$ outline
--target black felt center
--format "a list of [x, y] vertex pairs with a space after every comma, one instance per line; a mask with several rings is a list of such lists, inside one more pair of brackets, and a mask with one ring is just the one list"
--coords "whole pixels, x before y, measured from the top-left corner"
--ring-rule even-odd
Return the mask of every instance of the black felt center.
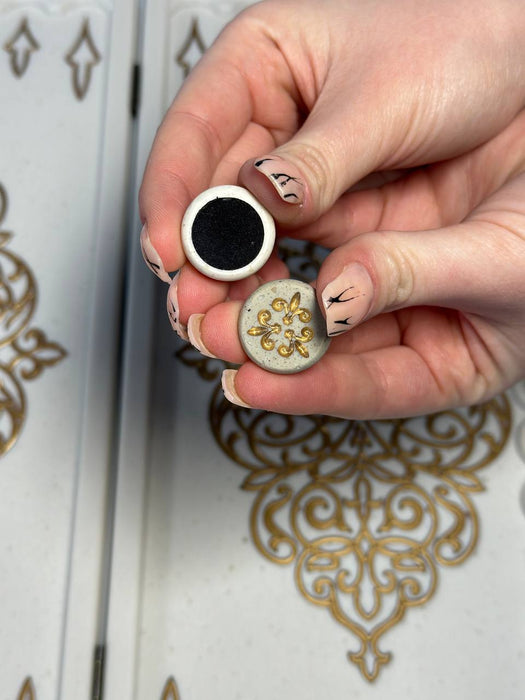
[[259, 253], [263, 245], [264, 239], [264, 232], [263, 223], [258, 213], [251, 205], [240, 199], [225, 197], [212, 200], [203, 206], [194, 219], [192, 230], [192, 241], [198, 255], [209, 265], [215, 268], [225, 270], [232, 270], [244, 267], [253, 261]]

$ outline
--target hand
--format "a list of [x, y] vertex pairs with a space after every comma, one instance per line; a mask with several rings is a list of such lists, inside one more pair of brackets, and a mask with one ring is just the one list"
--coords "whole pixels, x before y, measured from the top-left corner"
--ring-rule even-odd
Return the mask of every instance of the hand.
[[[242, 365], [238, 373], [226, 372], [224, 382], [227, 397], [238, 403], [285, 413], [316, 413], [361, 418], [413, 415], [486, 400], [525, 374], [525, 49], [525, 9], [519, 0], [481, 1], [379, 0], [369, 3], [335, 0], [281, 0], [261, 3], [246, 11], [228, 26], [185, 83], [157, 134], [141, 188], [142, 246], [159, 275], [169, 282], [166, 270], [182, 269], [170, 286], [168, 305], [174, 327], [182, 333], [187, 322], [193, 342], [205, 352]], [[273, 375], [246, 361], [237, 336], [236, 323], [242, 300], [263, 281], [288, 276], [283, 264], [275, 255], [256, 276], [230, 285], [205, 278], [185, 262], [180, 244], [180, 222], [187, 205], [202, 189], [238, 179], [272, 212], [282, 231], [332, 248], [316, 282], [319, 303], [326, 312], [328, 331], [335, 336], [329, 351], [318, 364], [299, 375]], [[351, 286], [359, 292], [351, 301], [342, 293]]]

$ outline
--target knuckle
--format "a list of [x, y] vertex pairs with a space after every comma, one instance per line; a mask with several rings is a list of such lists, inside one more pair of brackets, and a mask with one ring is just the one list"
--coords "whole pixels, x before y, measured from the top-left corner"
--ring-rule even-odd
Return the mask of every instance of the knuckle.
[[419, 265], [415, 252], [401, 242], [395, 232], [375, 232], [363, 234], [359, 237], [359, 244], [364, 246], [368, 257], [372, 256], [372, 266], [377, 272], [376, 303], [378, 308], [385, 312], [392, 311], [405, 307], [410, 304], [413, 297], [416, 284], [416, 276]]
[[332, 169], [329, 164], [333, 161], [330, 156], [329, 149], [309, 143], [299, 142], [294, 145], [294, 150], [297, 150], [297, 157], [300, 163], [300, 167], [306, 179], [310, 186], [310, 190], [314, 193], [314, 205], [321, 210], [336, 199], [336, 187], [335, 178], [332, 174]]
[[[385, 297], [384, 302], [385, 310], [393, 310], [404, 307], [409, 303], [413, 296], [418, 262], [412, 252], [401, 246], [397, 246], [390, 235], [388, 241], [384, 240], [383, 250], [384, 254], [383, 261], [387, 283], [384, 287], [385, 291]], [[386, 239], [388, 234], [382, 234], [382, 238]]]

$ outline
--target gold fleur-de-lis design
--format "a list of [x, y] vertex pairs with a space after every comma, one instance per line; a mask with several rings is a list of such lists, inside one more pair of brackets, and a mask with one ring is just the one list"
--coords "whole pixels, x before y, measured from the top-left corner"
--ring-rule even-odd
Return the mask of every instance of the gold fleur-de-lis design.
[[252, 336], [261, 336], [261, 345], [265, 350], [270, 351], [274, 349], [276, 341], [271, 338], [272, 334], [279, 334], [281, 331], [281, 326], [277, 323], [270, 323], [271, 317], [271, 313], [267, 310], [260, 310], [257, 317], [260, 325], [251, 327], [247, 332]]
[[[275, 350], [276, 340], [271, 335], [278, 335], [283, 331], [280, 323], [272, 322], [272, 314], [269, 310], [265, 309], [258, 312], [258, 326], [253, 326], [246, 332], [252, 336], [261, 336], [261, 347], [267, 351]], [[309, 358], [309, 353], [305, 345], [314, 338], [314, 331], [309, 327], [304, 327], [298, 332], [290, 328], [284, 331], [284, 336], [289, 344], [280, 344], [276, 351], [283, 357], [290, 357], [296, 351], [304, 358]], [[271, 306], [274, 311], [283, 312], [281, 320], [285, 326], [290, 326], [296, 317], [305, 324], [311, 320], [313, 314], [307, 309], [300, 306], [301, 295], [297, 291], [289, 302], [281, 298], [277, 298], [272, 301]]]
[[311, 320], [312, 316], [311, 312], [307, 309], [300, 307], [300, 293], [296, 292], [293, 296], [289, 304], [284, 299], [280, 298], [275, 299], [272, 303], [272, 307], [274, 310], [279, 312], [284, 311], [285, 313], [282, 320], [285, 325], [291, 325], [296, 315], [304, 324]]
[[314, 333], [312, 329], [308, 327], [304, 327], [300, 334], [296, 334], [291, 328], [285, 331], [284, 335], [289, 341], [288, 347], [282, 343], [278, 349], [278, 353], [283, 357], [290, 357], [296, 349], [302, 357], [307, 358], [309, 357], [309, 353], [304, 343], [310, 342], [314, 338]]
[[13, 36], [4, 46], [5, 51], [9, 54], [11, 69], [15, 76], [19, 78], [23, 76], [29, 65], [32, 54], [41, 48], [30, 29], [27, 18], [23, 18], [18, 28]]

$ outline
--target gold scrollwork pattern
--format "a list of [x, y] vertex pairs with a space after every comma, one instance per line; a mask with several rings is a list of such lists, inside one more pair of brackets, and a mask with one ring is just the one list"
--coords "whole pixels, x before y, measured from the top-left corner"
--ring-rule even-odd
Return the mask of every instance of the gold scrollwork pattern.
[[[207, 48], [201, 33], [198, 18], [193, 18], [188, 35], [183, 45], [175, 57], [176, 64], [182, 69], [184, 79], [188, 76], [191, 70], [199, 58], [203, 55]], [[194, 59], [191, 58], [191, 53], [195, 53], [198, 58]]]
[[[7, 247], [12, 234], [0, 229], [0, 457], [4, 455], [14, 446], [20, 435], [27, 412], [27, 402], [23, 383], [38, 377], [45, 368], [55, 365], [66, 356], [66, 352], [59, 344], [49, 341], [45, 333], [39, 329], [30, 327], [30, 323], [35, 310], [37, 295], [36, 282], [32, 272], [25, 262]], [[7, 196], [4, 189], [0, 184], [0, 226], [4, 218], [7, 206]]]
[[34, 686], [33, 682], [31, 677], [27, 677], [25, 680], [17, 697], [17, 700], [37, 700], [36, 692]]
[[95, 44], [91, 31], [89, 20], [86, 18], [81, 27], [80, 32], [72, 47], [66, 55], [64, 59], [71, 69], [72, 75], [72, 84], [74, 93], [78, 100], [82, 100], [86, 96], [91, 82], [93, 69], [101, 60], [101, 56]]
[[[373, 681], [393, 655], [383, 648], [383, 636], [403, 619], [407, 611], [427, 603], [434, 595], [443, 569], [458, 566], [470, 556], [478, 542], [479, 518], [472, 498], [484, 489], [478, 473], [495, 459], [507, 442], [511, 426], [511, 408], [505, 395], [476, 407], [448, 411], [424, 417], [384, 421], [352, 421], [322, 416], [287, 416], [237, 407], [225, 400], [218, 384], [211, 399], [209, 414], [213, 435], [224, 453], [248, 472], [241, 488], [255, 494], [250, 517], [251, 536], [258, 550], [272, 563], [294, 567], [296, 587], [308, 601], [329, 611], [335, 620], [350, 632], [355, 642], [348, 656], [368, 681]], [[212, 378], [215, 361], [204, 358], [197, 367], [202, 376]], [[177, 353], [183, 363], [196, 366], [191, 349]]]
[[404, 617], [406, 611], [429, 601], [435, 592], [441, 568], [457, 566], [466, 560], [477, 544], [479, 528], [473, 496], [484, 489], [478, 474], [503, 448], [510, 431], [510, 405], [504, 396], [474, 408], [446, 412], [424, 418], [377, 422], [357, 422], [317, 416], [291, 417], [243, 409], [228, 403], [216, 389], [210, 413], [214, 437], [227, 455], [249, 472], [241, 487], [255, 494], [250, 523], [252, 537], [259, 551], [273, 563], [294, 566], [297, 588], [308, 601], [329, 610], [334, 618], [354, 635], [359, 645], [347, 655], [367, 680], [374, 680], [392, 655], [380, 647], [381, 637]]
[[180, 697], [176, 683], [173, 677], [170, 677], [166, 682], [162, 693], [161, 700], [180, 700]]
[[[64, 60], [71, 70], [71, 77], [73, 92], [78, 100], [83, 100], [88, 92], [92, 79], [93, 68], [102, 61], [102, 57], [95, 43], [92, 33], [89, 18], [83, 18], [79, 32], [67, 54], [64, 56]], [[4, 43], [3, 48], [9, 56], [9, 64], [13, 75], [19, 78], [25, 75], [29, 67], [33, 54], [42, 48], [29, 25], [29, 19], [23, 16], [14, 34]]]
[[28, 19], [24, 16], [13, 36], [4, 45], [4, 50], [8, 53], [10, 66], [13, 73], [17, 78], [22, 77], [28, 68], [33, 53], [40, 49], [40, 45], [34, 36], [30, 28]]

